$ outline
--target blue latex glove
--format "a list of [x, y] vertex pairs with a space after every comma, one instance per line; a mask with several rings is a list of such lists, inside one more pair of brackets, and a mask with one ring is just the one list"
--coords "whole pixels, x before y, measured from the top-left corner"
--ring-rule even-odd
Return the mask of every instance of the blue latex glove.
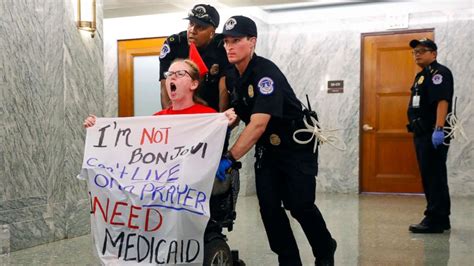
[[443, 129], [438, 129], [434, 131], [432, 135], [432, 142], [435, 149], [437, 149], [437, 147], [443, 144], [444, 140], [444, 133]]
[[223, 157], [220, 161], [219, 166], [217, 171], [216, 176], [220, 181], [224, 181], [226, 177], [225, 176], [226, 172], [230, 169], [232, 165], [232, 161], [227, 158]]

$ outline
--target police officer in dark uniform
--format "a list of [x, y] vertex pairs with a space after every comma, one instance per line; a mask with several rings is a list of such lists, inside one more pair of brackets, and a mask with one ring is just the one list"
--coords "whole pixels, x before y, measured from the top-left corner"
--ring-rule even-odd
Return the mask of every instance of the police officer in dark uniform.
[[336, 242], [332, 237], [320, 212], [315, 203], [316, 176], [318, 168], [317, 163], [317, 153], [313, 153], [313, 144], [303, 145], [297, 144], [293, 139], [293, 131], [304, 127], [302, 106], [284, 75], [274, 63], [254, 53], [257, 36], [256, 23], [249, 18], [242, 16], [233, 16], [226, 22], [223, 32], [226, 51], [230, 63], [235, 65], [226, 74], [226, 85], [231, 94], [231, 105], [241, 120], [245, 122], [246, 126], [232, 147], [220, 162], [219, 170], [224, 170], [250, 150], [256, 144], [256, 159], [255, 166], [256, 186], [261, 215], [272, 251], [277, 254], [280, 265], [302, 265], [297, 244], [284, 208], [290, 211], [291, 215], [300, 223], [311, 246], [317, 265], [333, 265]]
[[450, 198], [447, 177], [446, 161], [449, 146], [443, 144], [449, 144], [450, 139], [445, 137], [447, 130], [446, 116], [452, 110], [453, 84], [453, 77], [451, 71], [445, 66], [440, 64], [436, 61], [437, 53], [437, 46], [431, 39], [412, 40], [409, 44], [413, 51], [416, 62], [422, 69], [416, 76], [411, 91], [411, 97], [407, 111], [409, 123], [408, 130], [414, 133], [414, 140], [417, 158], [427, 203], [424, 219], [418, 224], [409, 225], [409, 230], [414, 233], [440, 233], [451, 228], [449, 216], [450, 212]]
[[219, 15], [216, 9], [210, 5], [202, 4], [198, 4], [190, 11], [187, 18], [189, 22], [187, 31], [172, 35], [164, 42], [160, 55], [161, 102], [163, 110], [168, 107], [170, 103], [164, 84], [165, 79], [164, 75], [175, 58], [189, 58], [189, 46], [191, 42], [194, 42], [209, 71], [203, 78], [197, 95], [206, 102], [211, 107], [217, 111], [223, 111], [228, 108], [228, 94], [225, 88], [222, 72], [228, 66], [228, 62], [223, 45], [223, 35], [214, 33], [219, 24]]

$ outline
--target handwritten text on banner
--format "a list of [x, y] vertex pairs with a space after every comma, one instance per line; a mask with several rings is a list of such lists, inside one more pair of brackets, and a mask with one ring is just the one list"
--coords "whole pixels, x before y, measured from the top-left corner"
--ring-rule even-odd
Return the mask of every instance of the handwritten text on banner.
[[84, 158], [80, 178], [87, 179], [90, 195], [92, 232], [99, 256], [104, 264], [123, 265], [133, 265], [139, 263], [147, 265], [176, 264], [201, 265], [203, 258], [203, 234], [209, 218], [209, 200], [216, 171], [222, 152], [227, 124], [227, 120], [223, 114], [200, 114], [196, 115], [181, 115], [125, 118], [98, 118], [95, 126], [87, 130]]

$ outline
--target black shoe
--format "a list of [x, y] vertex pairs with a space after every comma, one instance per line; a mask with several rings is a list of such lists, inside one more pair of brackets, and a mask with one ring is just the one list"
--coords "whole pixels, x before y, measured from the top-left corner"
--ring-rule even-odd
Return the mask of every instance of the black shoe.
[[437, 225], [430, 225], [425, 223], [422, 223], [418, 224], [413, 224], [409, 226], [409, 231], [413, 233], [427, 234], [432, 233], [443, 233], [445, 229], [446, 230], [443, 226]]
[[332, 238], [330, 242], [331, 248], [330, 246], [329, 256], [327, 257], [317, 258], [316, 262], [315, 263], [316, 266], [334, 266], [334, 255], [337, 248], [337, 244], [336, 240]]
[[450, 220], [449, 217], [445, 219], [444, 219], [442, 223], [441, 224], [442, 228], [445, 230], [450, 230], [451, 228]]
[[446, 230], [450, 230], [451, 228], [451, 227], [450, 223], [444, 223], [441, 225], [442, 229]]

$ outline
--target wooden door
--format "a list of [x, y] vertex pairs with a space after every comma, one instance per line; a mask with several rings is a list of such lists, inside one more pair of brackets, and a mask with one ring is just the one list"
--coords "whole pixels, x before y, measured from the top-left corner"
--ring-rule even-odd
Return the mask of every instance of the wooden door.
[[362, 34], [362, 77], [361, 110], [361, 158], [360, 162], [361, 176], [361, 192], [419, 193], [423, 191], [415, 154], [412, 134], [407, 132], [406, 126], [407, 122], [407, 117], [406, 113], [410, 95], [410, 89], [416, 74], [420, 69], [415, 63], [409, 45], [410, 40], [415, 39], [427, 38], [434, 39], [432, 30], [414, 31], [401, 33], [367, 34]]
[[[134, 60], [136, 57], [151, 56], [159, 56], [162, 46], [166, 39], [166, 37], [159, 37], [161, 38], [156, 38], [132, 40], [124, 40], [118, 41], [118, 102], [118, 113], [120, 117], [134, 116], [134, 107], [135, 101], [134, 96], [135, 92], [134, 83]], [[157, 71], [156, 73], [158, 81], [156, 87], [159, 95], [160, 86], [159, 79], [159, 72]]]

